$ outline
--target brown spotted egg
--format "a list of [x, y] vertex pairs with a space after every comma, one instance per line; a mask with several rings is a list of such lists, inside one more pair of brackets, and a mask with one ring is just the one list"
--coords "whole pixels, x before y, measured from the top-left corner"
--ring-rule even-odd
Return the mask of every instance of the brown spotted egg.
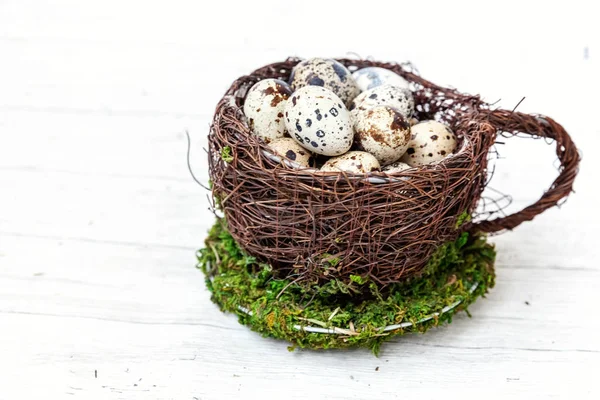
[[412, 136], [408, 148], [401, 161], [406, 163], [413, 167], [427, 164], [439, 161], [451, 154], [457, 149], [457, 137], [448, 126], [436, 121], [430, 120], [420, 122], [411, 127], [411, 132]]
[[367, 67], [355, 71], [352, 75], [357, 85], [361, 91], [369, 90], [382, 85], [387, 84], [398, 87], [409, 89], [409, 82], [399, 75], [392, 71], [384, 68], [376, 67]]
[[340, 155], [348, 151], [352, 145], [354, 134], [351, 123], [349, 112], [340, 98], [331, 91], [319, 86], [306, 86], [294, 92], [287, 102], [284, 110], [286, 127], [291, 137], [295, 139], [300, 145], [314, 153], [330, 156]]
[[406, 151], [411, 138], [410, 125], [400, 112], [395, 108], [388, 106], [376, 106], [367, 110], [358, 113], [354, 122], [355, 136], [355, 142], [358, 148], [368, 152], [375, 156], [381, 165], [386, 165], [398, 160]]
[[286, 158], [302, 167], [309, 167], [309, 161], [311, 156], [310, 152], [303, 147], [298, 144], [294, 139], [290, 138], [280, 138], [272, 140], [269, 144], [270, 149], [277, 155]]
[[354, 99], [350, 107], [352, 117], [355, 118], [357, 114], [375, 106], [382, 105], [387, 105], [395, 108], [402, 114], [404, 118], [409, 119], [412, 115], [414, 111], [414, 99], [410, 90], [385, 84], [363, 92]]
[[244, 103], [244, 113], [248, 120], [248, 123], [254, 134], [264, 139], [267, 143], [274, 139], [284, 137], [286, 131], [284, 117], [284, 108], [286, 101], [292, 93], [290, 86], [286, 82], [275, 79], [266, 79], [258, 82], [249, 90]]
[[380, 170], [380, 165], [376, 158], [370, 153], [359, 151], [351, 151], [343, 155], [329, 159], [321, 168], [320, 170], [324, 172], [337, 171], [337, 172], [342, 171], [354, 173], [366, 173]]
[[335, 93], [347, 106], [360, 92], [350, 72], [345, 66], [333, 59], [313, 58], [298, 63], [293, 69], [290, 78], [291, 87], [295, 91], [308, 85], [325, 87]]
[[394, 163], [393, 163], [386, 166], [382, 168], [382, 172], [384, 172], [388, 174], [400, 172], [412, 168], [411, 166], [405, 163], [399, 161]]

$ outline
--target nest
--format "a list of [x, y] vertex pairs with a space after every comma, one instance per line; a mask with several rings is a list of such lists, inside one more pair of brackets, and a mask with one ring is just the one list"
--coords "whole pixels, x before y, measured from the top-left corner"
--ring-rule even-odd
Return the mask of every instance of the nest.
[[[420, 77], [409, 65], [345, 59], [338, 60], [351, 70], [371, 66], [387, 68], [401, 75], [413, 85], [417, 120], [435, 119], [449, 125], [461, 141], [458, 152], [438, 163], [389, 175], [377, 172], [361, 175], [338, 172], [316, 174], [312, 171], [296, 169], [282, 161], [268, 155], [269, 147], [251, 132], [242, 111], [246, 91], [257, 81], [268, 78], [288, 79], [292, 69], [300, 60], [289, 59], [283, 62], [271, 64], [235, 81], [217, 107], [209, 137], [209, 170], [215, 202], [225, 215], [229, 232], [242, 249], [259, 261], [270, 264], [279, 277], [292, 279], [297, 282], [351, 281], [351, 277], [360, 276], [382, 287], [422, 275], [432, 254], [444, 243], [453, 242], [463, 233], [491, 233], [511, 229], [555, 205], [570, 193], [580, 158], [575, 146], [564, 129], [551, 118], [495, 109], [475, 96], [438, 86]], [[488, 168], [489, 153], [499, 133], [506, 135], [522, 134], [553, 139], [560, 164], [558, 178], [536, 203], [513, 215], [473, 221], [478, 203], [489, 177]]]

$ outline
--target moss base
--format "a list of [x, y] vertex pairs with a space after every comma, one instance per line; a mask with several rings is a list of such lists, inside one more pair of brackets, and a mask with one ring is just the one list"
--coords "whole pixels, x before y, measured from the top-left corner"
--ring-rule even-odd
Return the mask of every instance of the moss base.
[[464, 232], [457, 241], [442, 245], [430, 260], [424, 274], [407, 282], [390, 286], [383, 292], [366, 277], [352, 276], [350, 283], [333, 280], [320, 285], [295, 282], [291, 279], [278, 279], [268, 264], [257, 263], [255, 259], [243, 253], [226, 229], [225, 220], [218, 220], [209, 233], [205, 248], [198, 251], [198, 267], [205, 272], [207, 288], [212, 292], [212, 299], [222, 310], [237, 314], [240, 322], [265, 336], [288, 340], [295, 347], [318, 349], [360, 346], [370, 348], [376, 355], [382, 343], [394, 336], [413, 331], [424, 332], [430, 328], [451, 320], [455, 313], [466, 308], [494, 285], [494, 248], [481, 236], [470, 236]]

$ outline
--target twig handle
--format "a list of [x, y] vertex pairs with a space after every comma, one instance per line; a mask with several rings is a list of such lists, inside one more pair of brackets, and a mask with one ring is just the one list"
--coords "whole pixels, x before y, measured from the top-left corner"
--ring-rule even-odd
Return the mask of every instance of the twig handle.
[[520, 133], [528, 135], [553, 139], [556, 146], [556, 153], [560, 162], [559, 174], [550, 187], [541, 197], [538, 201], [518, 212], [511, 215], [473, 224], [468, 230], [490, 233], [513, 229], [525, 221], [529, 221], [546, 210], [558, 204], [560, 200], [569, 195], [572, 191], [573, 183], [578, 172], [578, 167], [580, 160], [580, 155], [571, 138], [562, 126], [549, 117], [544, 116], [527, 114], [505, 110], [494, 110], [489, 112], [489, 122], [500, 131], [516, 134]]

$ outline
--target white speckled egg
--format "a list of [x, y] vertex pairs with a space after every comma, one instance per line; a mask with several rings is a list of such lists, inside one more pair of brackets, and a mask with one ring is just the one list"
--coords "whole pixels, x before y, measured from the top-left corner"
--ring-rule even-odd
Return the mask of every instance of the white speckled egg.
[[294, 139], [290, 138], [280, 138], [272, 140], [269, 144], [270, 149], [277, 155], [288, 159], [303, 167], [309, 167], [309, 162], [311, 155], [311, 153], [303, 147], [298, 144]]
[[360, 92], [349, 70], [342, 64], [332, 59], [313, 58], [298, 63], [293, 69], [290, 78], [291, 87], [295, 91], [308, 85], [325, 87], [335, 93], [347, 106]]
[[289, 99], [285, 107], [285, 124], [290, 135], [301, 145], [312, 152], [329, 156], [335, 156], [340, 155], [348, 151], [352, 145], [354, 133], [352, 127], [349, 112], [340, 98], [331, 91], [319, 86], [306, 86], [297, 90]]
[[386, 165], [398, 160], [406, 152], [411, 137], [410, 126], [407, 121], [397, 109], [389, 106], [376, 106], [358, 113], [354, 122], [355, 136], [355, 141], [359, 149], [366, 151], [375, 156], [381, 165]]
[[362, 92], [386, 84], [401, 88], [409, 89], [409, 82], [399, 75], [392, 71], [384, 68], [376, 67], [368, 67], [355, 71], [352, 75], [357, 85]]
[[382, 172], [389, 174], [400, 172], [408, 169], [412, 168], [411, 166], [405, 163], [399, 161], [394, 163], [393, 163], [386, 166], [382, 168]]
[[387, 105], [398, 109], [406, 119], [409, 119], [412, 115], [414, 111], [414, 101], [412, 93], [407, 89], [392, 86], [385, 84], [363, 92], [354, 99], [350, 107], [352, 117], [355, 118], [358, 113], [366, 110], [372, 107], [380, 105]]
[[359, 151], [351, 151], [343, 155], [329, 159], [321, 168], [321, 171], [327, 172], [332, 171], [342, 171], [354, 173], [366, 173], [380, 170], [380, 165], [376, 158], [370, 153]]
[[264, 139], [267, 143], [272, 140], [277, 138], [284, 137], [286, 131], [283, 113], [286, 101], [292, 93], [290, 86], [286, 82], [275, 79], [266, 79], [258, 82], [249, 90], [244, 103], [244, 113], [247, 117], [249, 126], [256, 135]]
[[457, 137], [448, 126], [433, 120], [429, 120], [420, 122], [411, 127], [411, 139], [407, 151], [400, 160], [412, 166], [418, 166], [439, 161], [455, 151], [457, 147]]

